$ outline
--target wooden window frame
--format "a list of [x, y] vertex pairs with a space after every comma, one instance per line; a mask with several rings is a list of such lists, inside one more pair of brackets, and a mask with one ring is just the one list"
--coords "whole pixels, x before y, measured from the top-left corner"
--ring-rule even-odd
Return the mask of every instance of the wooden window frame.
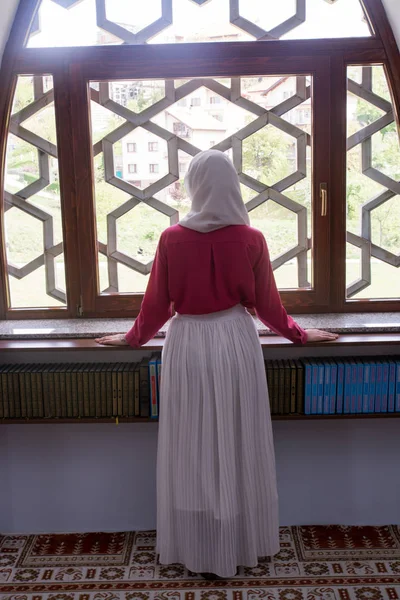
[[163, 45], [28, 49], [24, 46], [39, 0], [21, 0], [5, 52], [1, 71], [0, 108], [0, 242], [4, 232], [3, 204], [4, 170], [7, 135], [15, 86], [19, 75], [52, 75], [54, 83], [55, 105], [66, 268], [67, 307], [43, 309], [8, 309], [8, 292], [5, 247], [0, 243], [0, 319], [74, 317], [79, 313], [88, 317], [111, 316], [137, 316], [142, 296], [135, 294], [98, 295], [97, 290], [97, 250], [94, 217], [94, 189], [91, 164], [92, 156], [88, 91], [88, 81], [131, 78], [139, 79], [249, 76], [253, 75], [313, 73], [320, 91], [315, 97], [315, 102], [326, 101], [325, 114], [329, 114], [329, 122], [321, 108], [316, 107], [316, 135], [321, 135], [321, 127], [328, 127], [325, 156], [314, 157], [314, 167], [318, 172], [313, 191], [316, 200], [318, 192], [316, 188], [323, 176], [328, 184], [330, 217], [325, 231], [318, 218], [319, 203], [314, 200], [314, 243], [320, 257], [314, 266], [314, 290], [281, 291], [281, 295], [287, 310], [298, 313], [391, 311], [398, 310], [398, 300], [346, 300], [345, 286], [346, 176], [346, 70], [348, 65], [383, 64], [391, 87], [396, 121], [399, 125], [400, 103], [400, 58], [398, 48], [381, 0], [363, 0], [374, 33], [373, 37], [320, 40], [299, 40]]

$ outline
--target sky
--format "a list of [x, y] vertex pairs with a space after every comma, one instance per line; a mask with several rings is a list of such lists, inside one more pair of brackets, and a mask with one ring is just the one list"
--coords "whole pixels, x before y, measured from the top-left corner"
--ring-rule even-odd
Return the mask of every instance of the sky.
[[[31, 37], [27, 46], [32, 47], [92, 45], [96, 44], [97, 32], [95, 13], [95, 0], [81, 0], [69, 9], [64, 9], [51, 0], [42, 0], [40, 10], [41, 32]], [[338, 0], [332, 5], [326, 0], [306, 0], [307, 20], [281, 39], [289, 39], [360, 36], [369, 35], [368, 25], [362, 20], [362, 10], [359, 0]], [[173, 0], [173, 24], [152, 39], [150, 43], [165, 43], [175, 35], [192, 35], [197, 34], [206, 36], [211, 24], [213, 35], [221, 31], [225, 33], [237, 32], [237, 28], [229, 23], [229, 0], [210, 0], [201, 6], [190, 0]], [[125, 23], [136, 31], [141, 29], [161, 15], [161, 0], [106, 0], [107, 18], [113, 21]], [[242, 16], [258, 24], [265, 29], [270, 29], [291, 16], [294, 12], [295, 0], [240, 0], [240, 11]], [[244, 32], [243, 39], [255, 39]]]

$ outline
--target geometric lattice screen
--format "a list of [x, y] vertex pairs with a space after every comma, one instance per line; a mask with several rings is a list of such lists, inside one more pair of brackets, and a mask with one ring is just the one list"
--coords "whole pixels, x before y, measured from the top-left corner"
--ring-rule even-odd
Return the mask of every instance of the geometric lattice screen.
[[297, 38], [321, 38], [367, 36], [371, 34], [360, 0], [341, 0], [334, 2], [323, 0], [283, 0], [276, 2], [261, 0], [148, 0], [144, 3], [137, 0], [42, 0], [30, 33], [29, 46], [69, 46], [121, 44], [170, 43], [192, 42], [269, 40]]
[[11, 302], [11, 307], [43, 307], [64, 305], [66, 301], [63, 249], [61, 207], [60, 203], [53, 85], [51, 77], [19, 77], [15, 95], [8, 139], [6, 170], [5, 197], [5, 224], [6, 246]]
[[243, 194], [252, 224], [263, 231], [268, 242], [279, 288], [310, 287], [311, 264], [308, 258], [311, 243], [311, 166], [312, 116], [311, 79], [305, 76], [273, 76], [219, 80], [206, 78], [182, 81], [120, 81], [92, 83], [90, 89], [91, 101], [100, 284], [101, 292], [135, 292], [144, 291], [160, 232], [171, 224], [177, 223], [189, 209], [190, 203], [182, 183], [191, 158], [203, 149], [214, 148], [229, 154], [239, 175]]
[[400, 211], [400, 160], [399, 141], [386, 76], [382, 66], [364, 66], [362, 67], [350, 67], [348, 71], [348, 137], [347, 141], [348, 159], [347, 203], [347, 241], [348, 245], [347, 262], [347, 297], [365, 297], [380, 298], [400, 297]]

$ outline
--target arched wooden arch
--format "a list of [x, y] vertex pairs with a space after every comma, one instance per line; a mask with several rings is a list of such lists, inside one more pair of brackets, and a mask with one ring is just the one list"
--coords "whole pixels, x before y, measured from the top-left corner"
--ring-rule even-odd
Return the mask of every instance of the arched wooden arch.
[[[385, 65], [392, 92], [394, 111], [398, 127], [400, 123], [400, 56], [394, 35], [381, 0], [361, 0], [375, 35], [370, 38], [272, 41], [167, 45], [162, 48], [149, 45], [44, 49], [25, 49], [25, 42], [39, 6], [39, 0], [20, 0], [10, 37], [5, 48], [0, 76], [0, 242], [4, 234], [3, 209], [4, 171], [7, 135], [17, 76], [52, 73], [55, 83], [55, 110], [59, 117], [58, 138], [60, 153], [61, 193], [64, 209], [69, 213], [68, 223], [64, 224], [64, 244], [68, 257], [67, 280], [69, 309], [29, 310], [8, 310], [5, 245], [0, 243], [0, 318], [76, 316], [76, 306], [84, 304], [84, 314], [88, 316], [116, 316], [137, 314], [141, 298], [111, 296], [106, 299], [95, 299], [93, 279], [95, 272], [92, 268], [82, 274], [82, 256], [92, 251], [94, 243], [94, 226], [77, 204], [77, 198], [91, 187], [90, 177], [80, 179], [77, 175], [81, 152], [88, 144], [85, 131], [88, 125], [88, 114], [82, 115], [78, 122], [71, 120], [71, 110], [76, 116], [80, 101], [84, 104], [82, 81], [94, 67], [98, 77], [112, 75], [123, 78], [126, 73], [125, 64], [135, 64], [135, 77], [160, 77], [235, 76], [235, 64], [240, 64], [244, 74], [253, 74], [267, 61], [283, 61], [289, 70], [293, 64], [299, 65], [298, 57], [309, 56], [317, 57], [330, 68], [331, 105], [330, 170], [330, 195], [336, 199], [335, 218], [330, 221], [325, 250], [330, 256], [329, 271], [336, 275], [331, 277], [328, 302], [316, 300], [309, 306], [305, 305], [301, 296], [282, 294], [290, 310], [298, 312], [337, 311], [384, 310], [398, 310], [398, 302], [377, 303], [361, 301], [350, 305], [344, 302], [343, 291], [345, 287], [344, 272], [340, 266], [345, 257], [345, 206], [343, 201], [345, 185], [345, 116], [346, 82], [345, 67], [347, 63], [368, 64], [376, 62]], [[78, 240], [76, 234], [78, 221], [87, 220], [87, 236]]]

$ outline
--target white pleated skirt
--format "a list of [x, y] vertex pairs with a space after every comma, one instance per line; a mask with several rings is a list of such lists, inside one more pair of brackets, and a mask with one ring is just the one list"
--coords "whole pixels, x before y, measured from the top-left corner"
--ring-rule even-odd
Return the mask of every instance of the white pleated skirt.
[[251, 315], [241, 305], [229, 310], [202, 316], [175, 315], [170, 325], [163, 352], [157, 466], [157, 550], [161, 564], [183, 563], [191, 572], [212, 572], [225, 578], [235, 575], [237, 566], [256, 567], [259, 557], [275, 555], [279, 550], [278, 505], [273, 439], [267, 385], [263, 356], [257, 331]]

